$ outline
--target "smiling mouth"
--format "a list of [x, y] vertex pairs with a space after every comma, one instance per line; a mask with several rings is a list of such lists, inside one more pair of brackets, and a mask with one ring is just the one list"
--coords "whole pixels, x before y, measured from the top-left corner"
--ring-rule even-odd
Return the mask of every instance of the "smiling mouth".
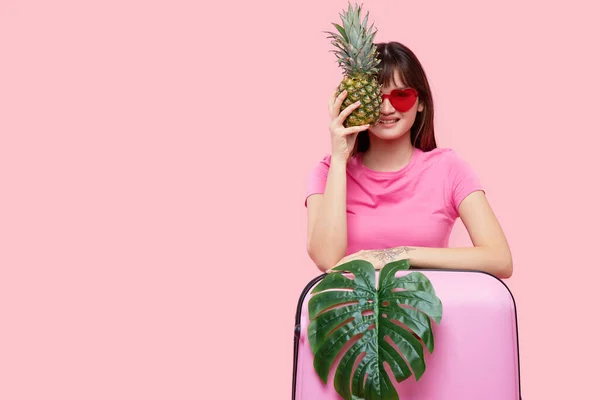
[[395, 123], [399, 121], [399, 119], [381, 119], [377, 122], [380, 124], [391, 124]]

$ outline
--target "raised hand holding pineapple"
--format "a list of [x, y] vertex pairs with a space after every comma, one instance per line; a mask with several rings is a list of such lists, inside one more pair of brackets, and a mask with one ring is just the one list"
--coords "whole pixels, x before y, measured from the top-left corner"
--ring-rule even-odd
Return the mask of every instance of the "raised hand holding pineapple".
[[329, 110], [331, 121], [329, 126], [331, 137], [332, 151], [331, 155], [333, 159], [345, 162], [348, 160], [354, 146], [358, 133], [368, 128], [370, 124], [356, 126], [347, 128], [344, 125], [346, 118], [355, 110], [360, 106], [360, 102], [358, 101], [348, 106], [344, 110], [340, 111], [343, 102], [347, 96], [346, 90], [336, 96], [338, 90], [332, 96], [329, 103]]
[[335, 53], [339, 65], [343, 70], [344, 76], [330, 102], [329, 107], [331, 120], [330, 129], [332, 137], [332, 157], [340, 157], [347, 160], [352, 152], [358, 132], [368, 129], [369, 125], [378, 122], [381, 109], [381, 87], [378, 81], [378, 70], [377, 66], [380, 62], [374, 42], [375, 32], [372, 25], [367, 27], [368, 13], [361, 21], [361, 6], [352, 7], [349, 3], [348, 10], [340, 14], [342, 25], [333, 23], [338, 33], [327, 32], [332, 40], [332, 44], [336, 49], [331, 51]]

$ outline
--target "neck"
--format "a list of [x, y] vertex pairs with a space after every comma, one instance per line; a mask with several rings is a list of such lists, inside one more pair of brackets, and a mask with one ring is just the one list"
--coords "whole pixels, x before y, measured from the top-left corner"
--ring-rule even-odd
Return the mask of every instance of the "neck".
[[369, 134], [370, 143], [368, 149], [363, 156], [363, 164], [373, 170], [384, 172], [388, 172], [397, 171], [408, 165], [414, 151], [414, 148], [410, 141], [410, 132], [408, 132], [397, 139], [389, 140], [382, 140], [373, 135]]

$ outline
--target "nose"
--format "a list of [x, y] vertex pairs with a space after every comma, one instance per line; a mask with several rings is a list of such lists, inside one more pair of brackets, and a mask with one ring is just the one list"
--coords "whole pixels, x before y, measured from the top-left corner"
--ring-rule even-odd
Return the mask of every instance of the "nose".
[[391, 114], [395, 112], [395, 110], [390, 101], [389, 98], [385, 98], [383, 101], [381, 111], [384, 114]]

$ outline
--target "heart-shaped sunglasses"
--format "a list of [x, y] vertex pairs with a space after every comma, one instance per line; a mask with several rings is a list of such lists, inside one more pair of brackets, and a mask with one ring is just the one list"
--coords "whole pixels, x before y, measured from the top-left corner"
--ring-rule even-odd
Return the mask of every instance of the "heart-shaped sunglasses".
[[412, 88], [406, 88], [400, 89], [393, 90], [388, 94], [382, 94], [382, 103], [387, 97], [395, 109], [400, 112], [405, 112], [411, 109], [415, 103], [418, 96], [418, 94], [416, 90]]

